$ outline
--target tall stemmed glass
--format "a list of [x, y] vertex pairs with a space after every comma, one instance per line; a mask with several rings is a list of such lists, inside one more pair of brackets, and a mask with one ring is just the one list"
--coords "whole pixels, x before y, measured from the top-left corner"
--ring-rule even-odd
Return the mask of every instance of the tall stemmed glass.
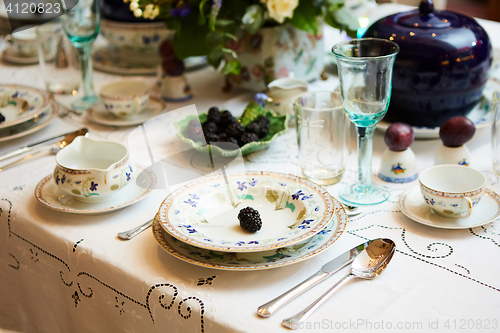
[[71, 42], [76, 48], [80, 64], [82, 75], [82, 81], [83, 97], [73, 102], [71, 105], [74, 109], [81, 110], [86, 110], [99, 99], [94, 91], [93, 84], [92, 53], [92, 44], [98, 35], [100, 26], [100, 11], [99, 0], [79, 0], [76, 6], [61, 16], [62, 25]]
[[344, 110], [356, 127], [358, 148], [358, 184], [348, 185], [342, 188], [339, 194], [342, 199], [349, 203], [361, 205], [369, 205], [384, 202], [389, 196], [389, 192], [382, 187], [372, 184], [371, 171], [373, 144], [373, 135], [376, 125], [386, 114], [389, 104], [392, 86], [392, 72], [394, 61], [399, 49], [397, 44], [388, 40], [372, 38], [363, 38], [350, 40], [336, 44], [332, 50], [336, 57], [340, 82], [340, 88]]

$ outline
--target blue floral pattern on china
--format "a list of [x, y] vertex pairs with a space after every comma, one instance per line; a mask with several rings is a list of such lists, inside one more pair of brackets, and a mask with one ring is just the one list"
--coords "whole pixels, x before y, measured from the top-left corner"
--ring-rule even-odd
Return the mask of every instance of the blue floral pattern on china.
[[[287, 246], [304, 240], [322, 230], [332, 217], [335, 210], [332, 197], [320, 186], [300, 177], [269, 172], [248, 172], [244, 173], [227, 174], [228, 184], [226, 185], [222, 176], [209, 176], [193, 182], [175, 191], [166, 198], [159, 211], [159, 218], [164, 229], [173, 236], [195, 246], [215, 250], [252, 252]], [[263, 228], [257, 233], [248, 233], [240, 227], [237, 217], [239, 211], [246, 206], [254, 207], [261, 213]], [[235, 193], [236, 203], [230, 200], [231, 193]]]

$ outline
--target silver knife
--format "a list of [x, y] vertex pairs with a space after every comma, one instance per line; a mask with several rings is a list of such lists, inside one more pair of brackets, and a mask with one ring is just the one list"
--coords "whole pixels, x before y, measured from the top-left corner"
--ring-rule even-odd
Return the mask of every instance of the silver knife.
[[373, 240], [360, 244], [345, 252], [322, 266], [320, 270], [301, 283], [280, 296], [260, 306], [257, 311], [258, 314], [263, 317], [270, 317], [271, 315], [293, 299], [343, 268], [350, 264], [361, 251], [370, 244]]
[[89, 131], [85, 128], [82, 128], [76, 131], [63, 134], [29, 145], [21, 148], [17, 148], [9, 151], [0, 157], [0, 161], [2, 161], [21, 154], [33, 151], [39, 148], [44, 147], [56, 143], [62, 139], [66, 136], [71, 134], [80, 135], [84, 135]]

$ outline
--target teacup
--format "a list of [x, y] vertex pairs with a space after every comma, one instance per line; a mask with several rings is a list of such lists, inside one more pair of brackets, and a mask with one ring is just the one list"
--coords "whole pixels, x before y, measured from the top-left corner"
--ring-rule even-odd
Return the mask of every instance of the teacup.
[[117, 195], [120, 191], [123, 188], [133, 180], [135, 167], [129, 156], [127, 148], [121, 144], [107, 141], [97, 141], [81, 136], [74, 139], [72, 143], [60, 151], [56, 156], [56, 160], [57, 164], [54, 170], [53, 175], [56, 186], [64, 192], [73, 196], [79, 201], [92, 203], [99, 202], [111, 199]]
[[19, 29], [14, 30], [12, 34], [6, 36], [5, 39], [16, 52], [20, 55], [26, 57], [36, 57], [38, 53], [37, 48], [37, 42], [35, 30], [34, 28], [23, 28], [23, 30]]
[[469, 167], [451, 164], [433, 166], [425, 170], [420, 175], [420, 189], [424, 200], [436, 213], [444, 217], [455, 217], [468, 218], [472, 212], [473, 208], [478, 204], [486, 189], [486, 178], [481, 172]]
[[131, 81], [120, 81], [111, 83], [104, 86], [100, 91], [101, 100], [107, 110], [111, 113], [119, 117], [128, 117], [140, 113], [149, 102], [149, 85], [143, 82], [129, 80]]

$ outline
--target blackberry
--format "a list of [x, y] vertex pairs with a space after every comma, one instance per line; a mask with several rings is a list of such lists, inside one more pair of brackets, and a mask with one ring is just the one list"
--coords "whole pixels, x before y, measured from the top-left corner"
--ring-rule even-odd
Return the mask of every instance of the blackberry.
[[219, 140], [220, 139], [218, 134], [210, 132], [206, 133], [205, 134], [205, 139], [208, 145], [209, 144], [214, 143], [214, 142], [218, 142]]
[[228, 137], [226, 133], [224, 132], [218, 134], [219, 136], [219, 141], [222, 142], [226, 142], [226, 141]]
[[245, 131], [249, 133], [254, 133], [258, 136], [260, 137], [262, 131], [260, 125], [257, 123], [253, 122], [246, 126]]
[[195, 126], [193, 127], [188, 127], [187, 132], [187, 137], [191, 139], [196, 142], [200, 142], [204, 140], [204, 136], [202, 128], [199, 126]]
[[258, 141], [259, 138], [258, 138], [257, 134], [253, 133], [249, 133], [248, 132], [244, 133], [239, 141], [241, 147], [248, 143], [256, 141]]
[[202, 126], [203, 131], [205, 134], [205, 135], [209, 133], [214, 133], [214, 134], [218, 132], [218, 128], [216, 123], [212, 121], [206, 121]]
[[241, 138], [244, 132], [244, 129], [242, 125], [238, 123], [232, 123], [234, 124], [230, 124], [226, 129], [225, 132], [229, 137], [233, 137], [237, 139]]
[[260, 230], [262, 226], [262, 221], [260, 215], [258, 211], [251, 207], [247, 207], [242, 209], [241, 209], [238, 215], [238, 218], [240, 222], [240, 226], [245, 229], [251, 232], [255, 232]]
[[5, 121], [6, 118], [3, 116], [4, 115], [0, 113], [0, 123]]
[[256, 122], [260, 124], [261, 125], [265, 125], [269, 126], [270, 121], [269, 120], [268, 118], [262, 115], [261, 115], [257, 117], [254, 122]]
[[237, 149], [235, 148], [239, 147], [238, 140], [236, 138], [232, 137], [228, 137], [226, 140], [227, 143], [230, 143], [234, 145], [236, 147], [233, 149]]
[[207, 119], [216, 123], [219, 123], [221, 120], [221, 114], [218, 107], [214, 106], [215, 107], [211, 107], [208, 111]]
[[228, 111], [226, 110], [221, 113], [221, 117], [220, 124], [222, 127], [226, 127], [232, 124], [237, 123], [238, 123], [237, 119]]

